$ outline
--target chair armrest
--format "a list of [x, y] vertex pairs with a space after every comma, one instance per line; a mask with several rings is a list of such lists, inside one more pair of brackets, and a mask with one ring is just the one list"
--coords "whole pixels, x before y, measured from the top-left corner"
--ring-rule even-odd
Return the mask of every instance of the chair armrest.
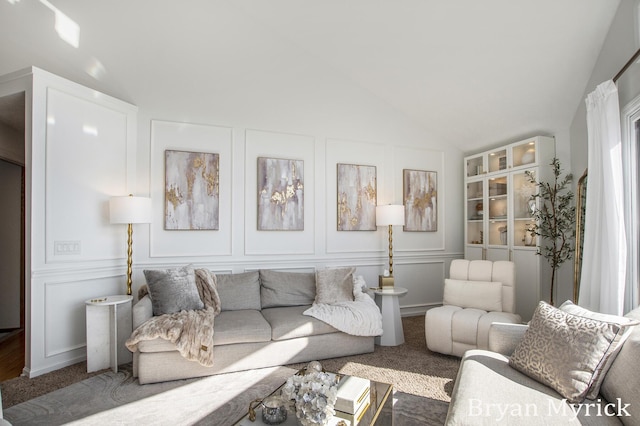
[[134, 305], [132, 310], [133, 320], [133, 329], [136, 329], [142, 324], [148, 320], [153, 317], [153, 309], [151, 300], [147, 294]]
[[506, 356], [510, 356], [522, 338], [529, 326], [525, 324], [516, 324], [495, 322], [491, 324], [489, 331], [488, 347], [490, 351], [497, 352]]

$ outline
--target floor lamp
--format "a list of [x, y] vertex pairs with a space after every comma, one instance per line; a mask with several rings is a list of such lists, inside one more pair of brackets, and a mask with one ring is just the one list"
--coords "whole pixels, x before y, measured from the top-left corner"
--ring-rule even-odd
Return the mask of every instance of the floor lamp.
[[379, 277], [379, 286], [383, 289], [388, 288], [393, 289], [394, 284], [393, 269], [393, 260], [392, 227], [395, 225], [405, 225], [405, 220], [404, 205], [381, 205], [376, 207], [376, 226], [388, 226], [389, 250], [389, 273]]
[[144, 197], [135, 197], [131, 195], [125, 196], [112, 197], [109, 202], [110, 218], [111, 224], [128, 224], [127, 236], [128, 234], [127, 245], [127, 295], [132, 295], [132, 244], [133, 224], [144, 223], [151, 223], [151, 199]]

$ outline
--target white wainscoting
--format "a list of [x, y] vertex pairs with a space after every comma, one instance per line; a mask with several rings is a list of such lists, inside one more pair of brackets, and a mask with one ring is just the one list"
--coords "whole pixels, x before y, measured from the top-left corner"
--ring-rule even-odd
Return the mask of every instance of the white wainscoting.
[[32, 309], [31, 346], [32, 365], [27, 370], [30, 378], [86, 359], [86, 332], [85, 301], [91, 298], [124, 293], [126, 278], [122, 270], [112, 270], [92, 267], [84, 271], [73, 271], [37, 274], [32, 281]]

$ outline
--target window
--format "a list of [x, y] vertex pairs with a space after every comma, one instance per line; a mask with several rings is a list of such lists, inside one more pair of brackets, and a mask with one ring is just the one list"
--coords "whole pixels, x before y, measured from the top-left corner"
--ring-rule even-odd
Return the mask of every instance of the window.
[[626, 312], [638, 306], [639, 302], [640, 285], [640, 200], [638, 196], [640, 189], [640, 175], [638, 171], [640, 164], [640, 96], [638, 96], [625, 107], [622, 113], [622, 136], [624, 171], [624, 181], [625, 191], [624, 195], [625, 213], [625, 224], [627, 236], [627, 269], [625, 303], [624, 311]]

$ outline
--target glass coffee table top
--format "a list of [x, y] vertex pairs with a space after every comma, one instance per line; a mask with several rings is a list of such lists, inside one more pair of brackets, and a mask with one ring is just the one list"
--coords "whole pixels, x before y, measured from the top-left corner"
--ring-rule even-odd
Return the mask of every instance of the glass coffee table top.
[[[387, 425], [392, 424], [392, 420], [393, 414], [392, 410], [393, 406], [393, 386], [390, 384], [378, 382], [370, 380], [370, 405], [359, 420], [351, 423], [351, 426], [382, 425]], [[262, 408], [259, 407], [255, 409], [256, 417], [255, 421], [250, 421], [248, 412], [234, 424], [238, 426], [261, 426], [266, 424], [262, 422]], [[286, 421], [279, 424], [284, 426], [295, 425], [299, 424], [294, 412], [289, 412]], [[279, 395], [284, 383], [270, 395], [265, 395], [265, 397], [273, 395]], [[335, 421], [328, 424], [335, 424], [338, 422]]]

